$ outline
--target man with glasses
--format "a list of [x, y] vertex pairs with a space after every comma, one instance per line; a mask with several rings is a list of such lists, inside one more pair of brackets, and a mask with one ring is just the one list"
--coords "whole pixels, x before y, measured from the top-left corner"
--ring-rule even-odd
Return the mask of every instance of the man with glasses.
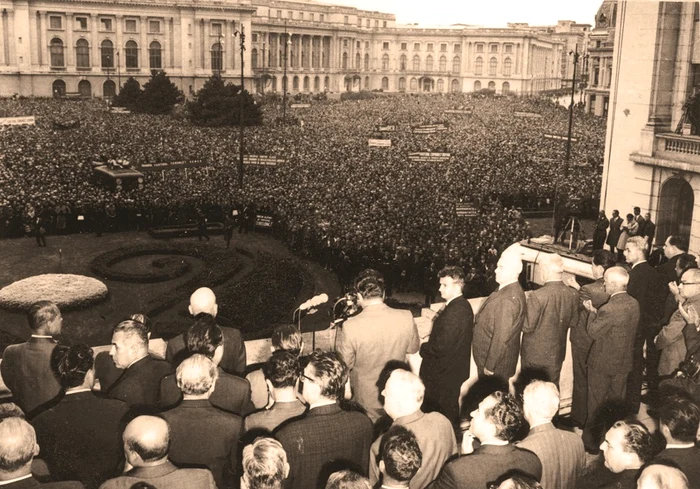
[[346, 465], [344, 468], [356, 469], [366, 476], [368, 472], [370, 447], [372, 441], [373, 429], [372, 422], [365, 414], [355, 411], [345, 411], [337, 404], [343, 395], [348, 376], [348, 369], [338, 352], [323, 352], [318, 350], [311, 353], [308, 358], [308, 364], [304, 369], [301, 379], [303, 399], [309, 404], [309, 409], [305, 416], [282, 426], [276, 433], [276, 437], [282, 444], [287, 454], [290, 472], [286, 487], [290, 489], [306, 489], [323, 487], [330, 472], [326, 472], [333, 461], [336, 465], [341, 459]]

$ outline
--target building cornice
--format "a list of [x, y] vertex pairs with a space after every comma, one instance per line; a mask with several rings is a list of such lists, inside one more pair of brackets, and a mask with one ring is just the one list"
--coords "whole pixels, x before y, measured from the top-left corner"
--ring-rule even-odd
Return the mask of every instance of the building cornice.
[[104, 0], [55, 0], [45, 1], [29, 1], [30, 8], [41, 9], [56, 10], [56, 5], [62, 4], [67, 5], [72, 5], [72, 11], [80, 10], [80, 7], [101, 7], [107, 10], [112, 10], [116, 8], [128, 7], [132, 6], [142, 8], [177, 8], [189, 10], [208, 10], [238, 12], [245, 12], [256, 13], [256, 7], [251, 5], [250, 2], [235, 3], [207, 1], [197, 2], [194, 3], [181, 0], [120, 0], [116, 1]]

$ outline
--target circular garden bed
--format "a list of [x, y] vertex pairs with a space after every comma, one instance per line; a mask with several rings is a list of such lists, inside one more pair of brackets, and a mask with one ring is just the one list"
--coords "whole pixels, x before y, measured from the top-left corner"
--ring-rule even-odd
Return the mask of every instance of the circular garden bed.
[[0, 289], [0, 307], [14, 311], [27, 311], [33, 303], [43, 300], [55, 302], [61, 310], [66, 310], [83, 308], [101, 301], [107, 297], [108, 291], [106, 285], [99, 280], [87, 276], [68, 274], [43, 274], [20, 280]]

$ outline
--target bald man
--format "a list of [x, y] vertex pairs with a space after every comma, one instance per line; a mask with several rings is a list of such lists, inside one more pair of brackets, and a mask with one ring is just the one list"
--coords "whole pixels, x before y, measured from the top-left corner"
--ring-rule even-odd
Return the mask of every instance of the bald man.
[[[243, 376], [246, 366], [246, 352], [240, 331], [235, 328], [223, 327], [219, 326], [223, 335], [223, 355], [219, 365], [226, 372], [234, 375]], [[215, 294], [210, 288], [203, 287], [196, 290], [190, 297], [189, 312], [195, 318], [201, 314], [207, 314], [215, 318], [217, 317], [218, 307]], [[182, 334], [168, 341], [166, 353], [166, 359], [176, 366], [188, 355], [184, 335]]]
[[57, 482], [46, 484], [41, 484], [32, 476], [31, 469], [33, 458], [39, 454], [40, 449], [36, 441], [36, 434], [34, 429], [30, 424], [20, 417], [11, 417], [0, 420], [0, 486], [4, 489], [36, 489], [41, 488], [64, 489], [84, 489], [84, 485], [77, 481]]
[[124, 475], [107, 481], [101, 485], [99, 489], [129, 489], [136, 483], [145, 482], [153, 486], [171, 489], [216, 489], [216, 485], [210, 471], [206, 469], [179, 469], [168, 460], [168, 451], [170, 440], [169, 426], [166, 421], [161, 418], [152, 416], [139, 416], [129, 423], [123, 433], [124, 448], [127, 470]]
[[605, 403], [624, 401], [627, 379], [633, 368], [633, 351], [639, 327], [640, 308], [638, 301], [626, 293], [629, 275], [624, 268], [617, 266], [608, 269], [604, 275], [605, 290], [610, 296], [609, 301], [598, 309], [593, 306], [590, 300], [583, 303], [590, 314], [587, 330], [593, 342], [588, 359], [588, 416], [584, 433], [584, 442], [590, 451], [595, 451], [600, 441], [595, 433], [599, 423], [599, 410]]

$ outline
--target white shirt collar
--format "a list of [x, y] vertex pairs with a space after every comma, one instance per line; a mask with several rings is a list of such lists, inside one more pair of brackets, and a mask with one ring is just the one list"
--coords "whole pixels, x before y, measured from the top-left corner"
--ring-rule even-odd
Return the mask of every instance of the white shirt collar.
[[688, 442], [690, 443], [667, 443], [666, 448], [667, 449], [681, 449], [690, 448], [694, 447], [695, 444], [692, 442]]
[[5, 481], [0, 481], [0, 486], [8, 485], [13, 483], [16, 482], [27, 479], [32, 477], [31, 473], [20, 477]]
[[84, 392], [91, 392], [91, 389], [89, 388], [74, 388], [76, 389], [72, 389], [65, 392], [65, 395], [69, 395]]
[[324, 401], [320, 401], [316, 403], [309, 406], [309, 410], [319, 407], [335, 404], [338, 402], [334, 400], [326, 400]]
[[631, 268], [634, 268], [639, 265], [643, 263], [647, 262], [647, 260], [642, 260], [638, 262], [634, 264], [633, 264]]
[[609, 296], [612, 297], [616, 295], [626, 293], [626, 291], [620, 291], [613, 293]]
[[32, 338], [47, 339], [52, 339], [54, 338], [50, 335], [40, 335], [32, 334], [31, 336]]

